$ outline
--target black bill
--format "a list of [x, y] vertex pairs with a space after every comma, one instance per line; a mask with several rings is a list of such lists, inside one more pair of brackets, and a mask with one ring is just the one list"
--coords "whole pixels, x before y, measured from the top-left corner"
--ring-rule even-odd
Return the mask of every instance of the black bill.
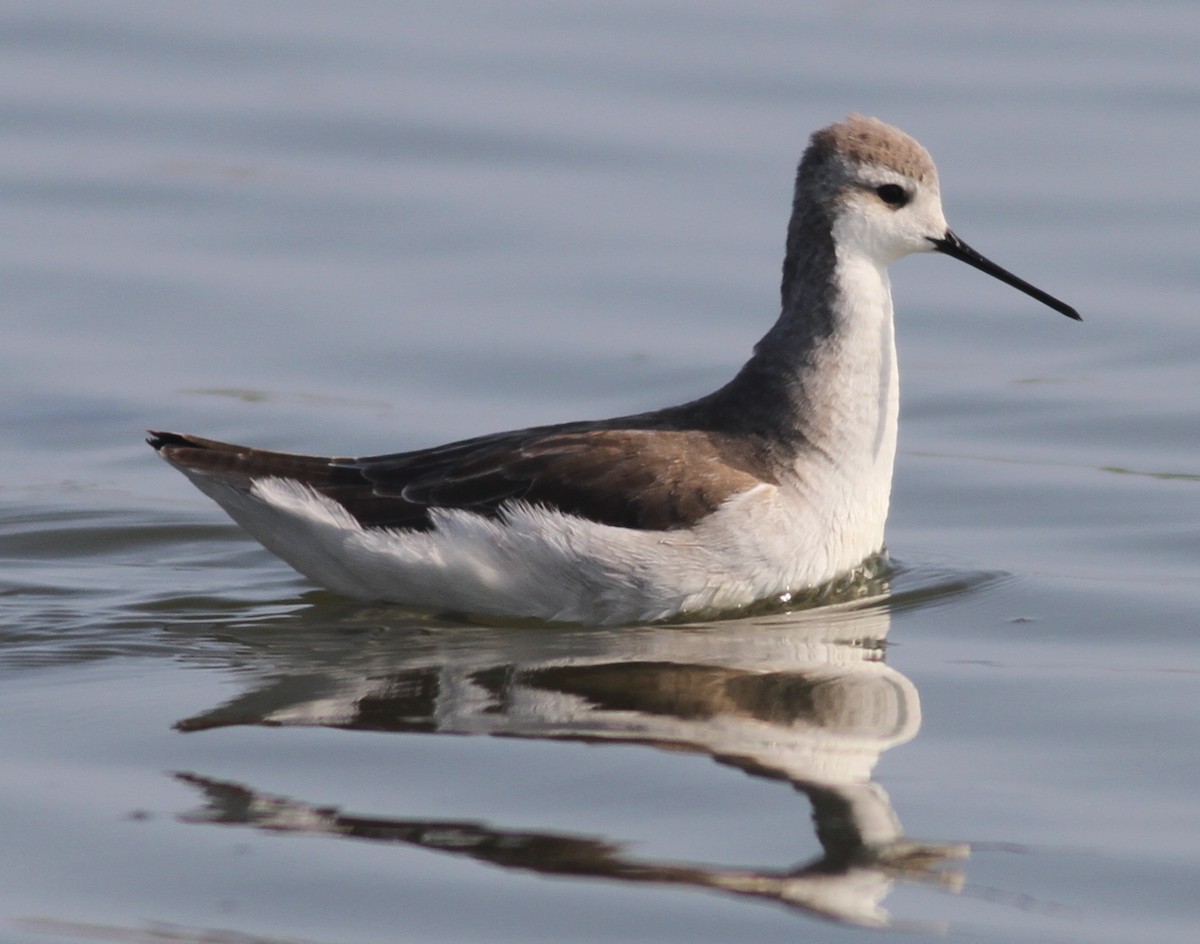
[[1055, 310], [1073, 319], [1081, 321], [1081, 317], [1074, 308], [1025, 281], [992, 262], [967, 245], [948, 229], [942, 239], [927, 237], [938, 251], [968, 264], [1027, 294]]

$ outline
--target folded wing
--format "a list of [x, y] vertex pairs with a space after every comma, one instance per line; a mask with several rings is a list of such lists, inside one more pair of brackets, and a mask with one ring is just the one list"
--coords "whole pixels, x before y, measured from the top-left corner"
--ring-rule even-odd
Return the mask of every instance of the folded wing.
[[247, 490], [255, 479], [281, 478], [299, 481], [341, 505], [366, 528], [430, 529], [432, 508], [462, 509], [491, 517], [502, 516], [506, 505], [518, 501], [549, 508], [603, 524], [642, 530], [666, 530], [689, 527], [717, 509], [727, 498], [765, 482], [773, 483], [762, 444], [699, 429], [603, 428], [580, 424], [509, 432], [412, 452], [366, 457], [325, 457], [294, 455], [238, 446], [183, 434], [152, 432], [148, 440], [166, 460], [193, 475], [214, 477]]

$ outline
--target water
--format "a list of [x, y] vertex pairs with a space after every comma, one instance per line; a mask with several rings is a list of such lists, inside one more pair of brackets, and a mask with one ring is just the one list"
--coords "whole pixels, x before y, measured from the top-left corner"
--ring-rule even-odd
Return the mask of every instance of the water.
[[[1196, 749], [1200, 535], [1196, 191], [1199, 17], [1190, 3], [646, 4], [81, 4], [38, 1], [0, 11], [2, 278], [0, 542], [0, 939], [7, 941], [765, 941], [878, 939], [878, 928], [987, 941], [1192, 941], [1200, 917]], [[792, 172], [808, 132], [853, 110], [877, 114], [918, 136], [938, 159], [950, 223], [979, 250], [1081, 309], [1081, 326], [946, 258], [907, 259], [893, 269], [904, 394], [890, 539], [896, 569], [857, 599], [794, 614], [671, 629], [541, 630], [443, 624], [318, 592], [249, 541], [139, 440], [148, 425], [303, 451], [366, 453], [413, 447], [517, 425], [609, 415], [686, 399], [722, 383], [773, 319]]]

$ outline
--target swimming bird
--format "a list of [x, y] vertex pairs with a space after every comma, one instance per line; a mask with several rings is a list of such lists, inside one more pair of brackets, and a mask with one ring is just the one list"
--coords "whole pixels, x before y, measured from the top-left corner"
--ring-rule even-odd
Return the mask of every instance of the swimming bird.
[[249, 448], [178, 433], [151, 431], [148, 442], [262, 544], [314, 582], [348, 596], [482, 616], [603, 624], [648, 622], [686, 614], [723, 612], [830, 583], [882, 552], [897, 438], [898, 377], [888, 265], [911, 253], [936, 251], [980, 269], [1077, 321], [1077, 311], [978, 254], [949, 229], [942, 209], [937, 171], [927, 150], [907, 134], [874, 118], [855, 115], [813, 133], [798, 168], [782, 273], [781, 314], [734, 378], [715, 392], [680, 405], [618, 418], [525, 428], [408, 452], [360, 457], [316, 457]]

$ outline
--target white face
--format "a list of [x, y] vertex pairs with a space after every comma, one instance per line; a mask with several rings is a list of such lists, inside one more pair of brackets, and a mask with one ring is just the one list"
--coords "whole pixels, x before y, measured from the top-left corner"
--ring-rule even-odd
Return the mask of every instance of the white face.
[[937, 181], [920, 183], [889, 168], [859, 165], [853, 168], [848, 181], [839, 194], [833, 232], [841, 251], [864, 255], [880, 266], [885, 266], [910, 253], [933, 251], [935, 247], [931, 241], [943, 239], [948, 229], [942, 208]]

